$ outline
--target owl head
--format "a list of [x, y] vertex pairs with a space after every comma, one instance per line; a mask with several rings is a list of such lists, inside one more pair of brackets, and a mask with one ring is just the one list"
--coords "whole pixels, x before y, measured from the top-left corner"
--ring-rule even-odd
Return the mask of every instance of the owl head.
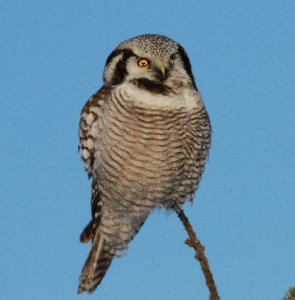
[[148, 88], [155, 89], [155, 87], [161, 88], [168, 84], [172, 80], [182, 82], [189, 82], [196, 88], [189, 59], [183, 47], [179, 44], [168, 37], [156, 34], [144, 34], [129, 39], [119, 44], [112, 52], [106, 60], [103, 77], [105, 85], [116, 86], [121, 84], [127, 81], [132, 82], [142, 83]]

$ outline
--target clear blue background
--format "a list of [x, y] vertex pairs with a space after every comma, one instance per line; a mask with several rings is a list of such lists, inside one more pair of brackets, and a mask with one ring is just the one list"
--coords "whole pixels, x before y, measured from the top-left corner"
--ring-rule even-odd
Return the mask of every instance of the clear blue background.
[[182, 243], [187, 236], [175, 214], [154, 212], [131, 244], [127, 255], [114, 261], [102, 284], [92, 296], [76, 294], [78, 277], [90, 246], [79, 244], [79, 235], [90, 216], [90, 185], [77, 152], [77, 136], [80, 111], [87, 98], [102, 85], [102, 72], [107, 55], [122, 40], [143, 33], [160, 33], [169, 36], [182, 44], [190, 56], [195, 76], [210, 115], [214, 132], [210, 158], [193, 207], [186, 205], [185, 210], [204, 244], [222, 299], [281, 299], [289, 286], [295, 285], [295, 220], [294, 216], [295, 180], [295, 1], [251, 0], [214, 1], [210, 0], [190, 1], [103, 1], [93, 0], [81, 1], [63, 0], [39, 1], [2, 0], [0, 6], [0, 116], [1, 152], [0, 187], [1, 191], [0, 228], [1, 241], [0, 256], [0, 299], [64, 299], [208, 299], [208, 293], [198, 262], [193, 259], [194, 252]]

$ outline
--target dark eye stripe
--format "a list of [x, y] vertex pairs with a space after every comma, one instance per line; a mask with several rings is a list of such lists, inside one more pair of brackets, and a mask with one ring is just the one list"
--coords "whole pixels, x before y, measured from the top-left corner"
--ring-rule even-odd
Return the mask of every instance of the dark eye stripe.
[[170, 55], [170, 59], [173, 60], [175, 59], [177, 53], [174, 53]]
[[197, 91], [198, 91], [197, 87], [195, 83], [194, 77], [189, 59], [184, 49], [179, 44], [178, 53], [181, 57], [183, 62], [184, 67], [187, 73], [191, 79], [193, 84]]
[[116, 85], [121, 83], [123, 81], [127, 74], [126, 67], [126, 63], [129, 57], [134, 56], [136, 56], [132, 50], [128, 49], [117, 49], [119, 50], [114, 50], [109, 56], [106, 61], [105, 67], [106, 66], [111, 63], [112, 60], [119, 55], [123, 56], [120, 59], [117, 63], [114, 69], [114, 73], [111, 80], [112, 85]]

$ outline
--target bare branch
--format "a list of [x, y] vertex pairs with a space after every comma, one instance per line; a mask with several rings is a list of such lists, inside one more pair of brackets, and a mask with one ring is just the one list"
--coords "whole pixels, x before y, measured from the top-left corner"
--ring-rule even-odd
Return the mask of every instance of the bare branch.
[[179, 218], [183, 224], [184, 227], [188, 234], [189, 238], [185, 243], [190, 247], [194, 249], [196, 253], [195, 257], [200, 263], [206, 282], [209, 292], [210, 293], [209, 300], [220, 300], [220, 298], [217, 291], [217, 288], [214, 281], [212, 272], [211, 272], [207, 258], [204, 252], [204, 247], [198, 239], [190, 223], [183, 210], [178, 210], [177, 213]]

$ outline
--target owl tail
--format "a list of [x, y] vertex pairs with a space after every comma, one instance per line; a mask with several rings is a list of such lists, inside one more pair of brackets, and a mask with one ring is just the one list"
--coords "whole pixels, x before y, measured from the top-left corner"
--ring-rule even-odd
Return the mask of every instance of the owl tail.
[[78, 294], [83, 292], [87, 292], [89, 293], [93, 292], [100, 283], [101, 282], [109, 267], [113, 258], [113, 257], [109, 252], [105, 251], [105, 241], [97, 230], [95, 236], [93, 240], [92, 247], [85, 263], [82, 270], [80, 277], [80, 281], [78, 290]]

